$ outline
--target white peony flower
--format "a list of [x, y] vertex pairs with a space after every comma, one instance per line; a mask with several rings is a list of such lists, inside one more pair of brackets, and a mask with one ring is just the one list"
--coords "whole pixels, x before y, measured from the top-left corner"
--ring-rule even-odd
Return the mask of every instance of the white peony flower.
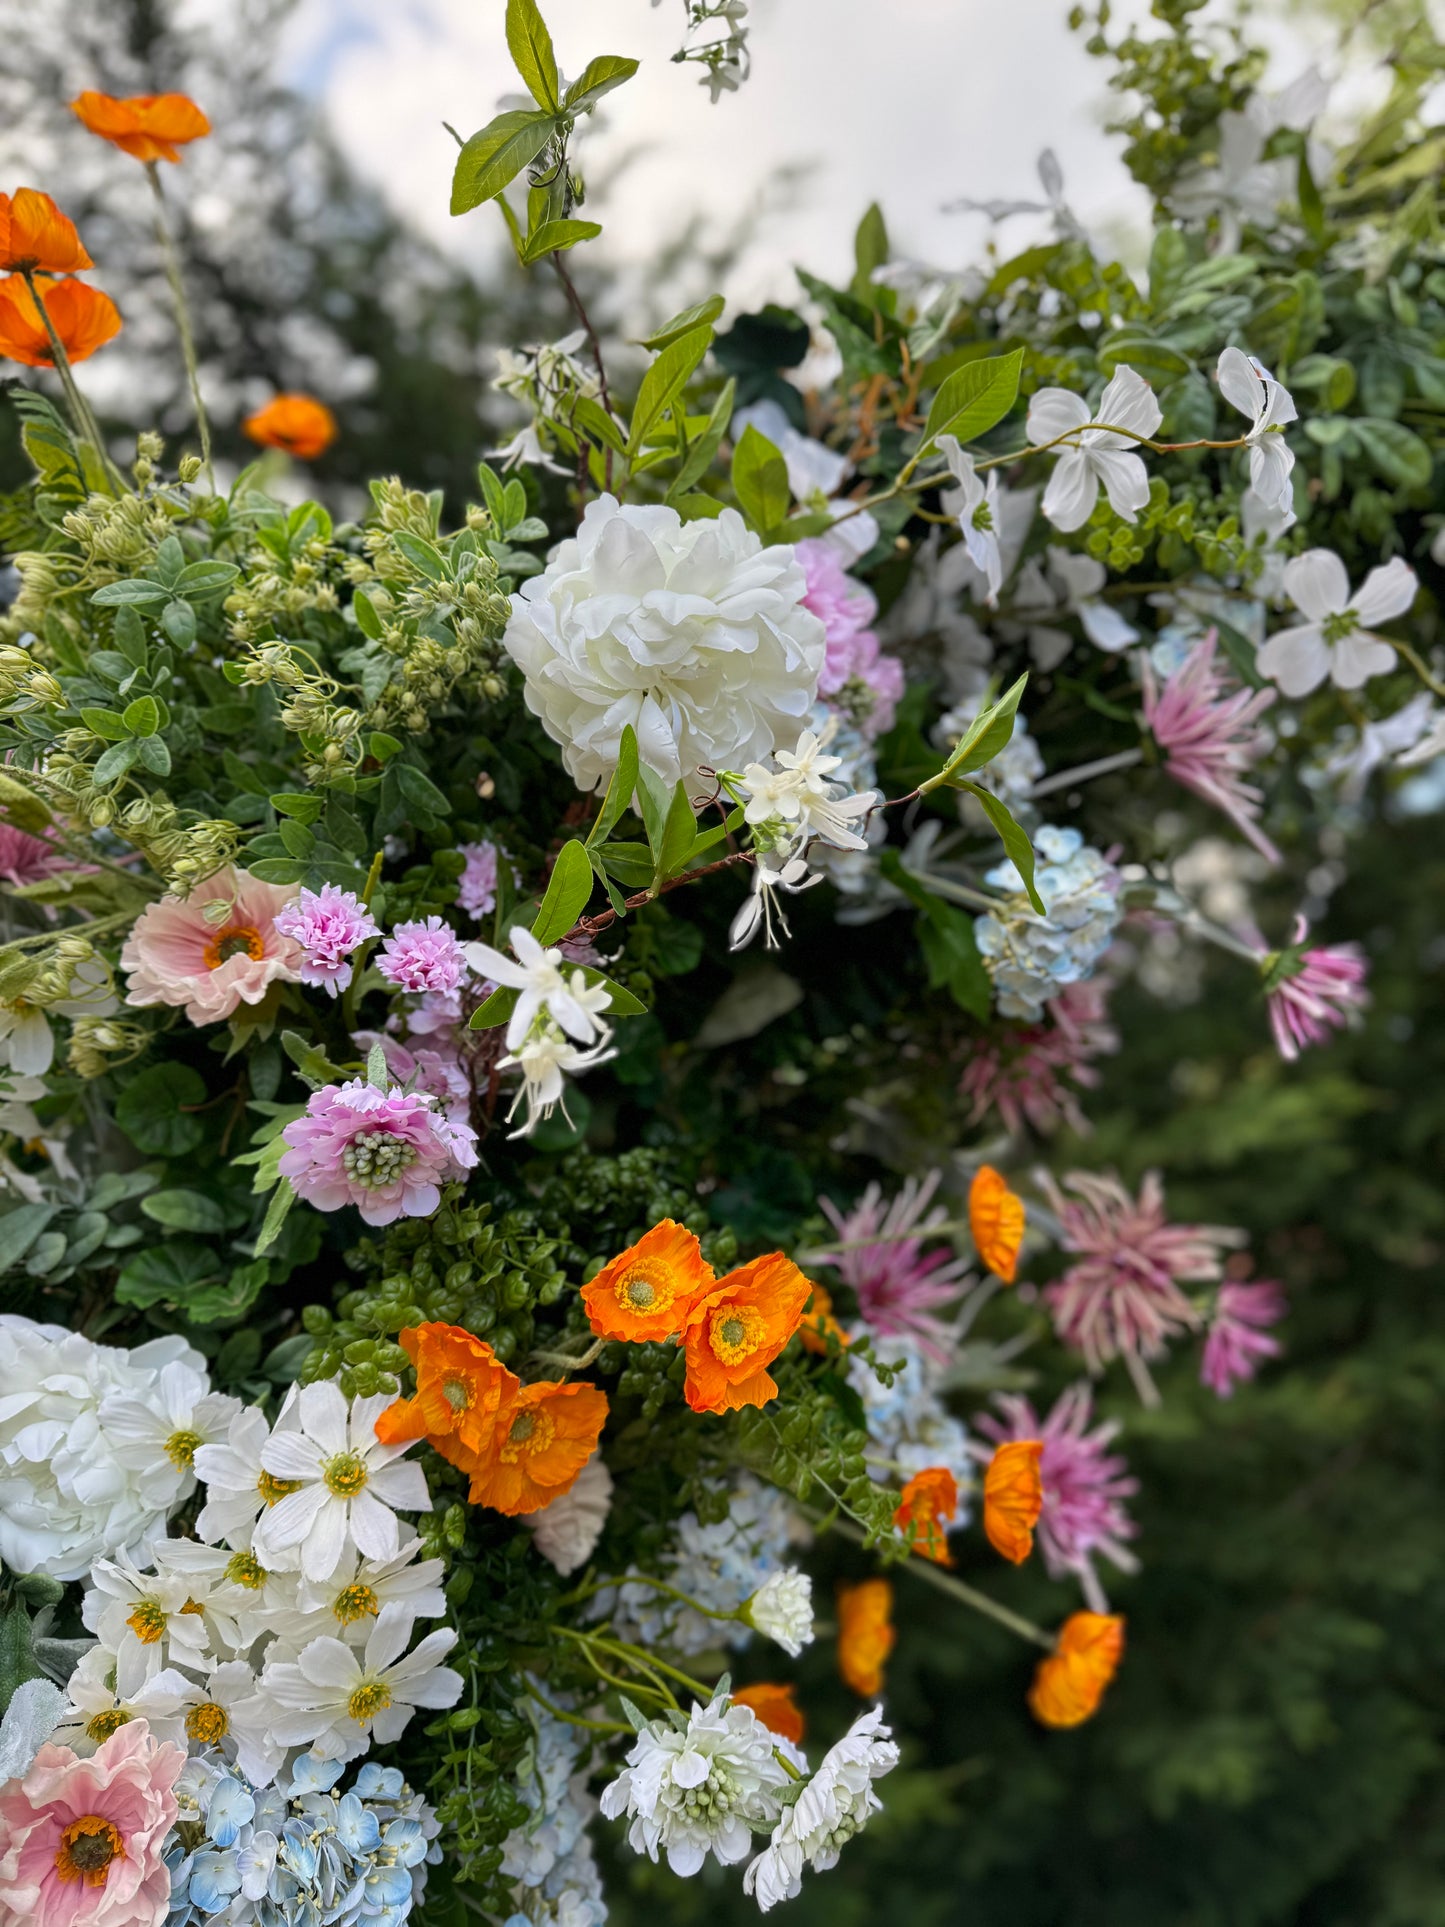
[[351, 1545], [368, 1559], [392, 1560], [400, 1549], [396, 1510], [429, 1511], [431, 1506], [424, 1473], [416, 1463], [398, 1463], [410, 1444], [386, 1445], [376, 1438], [375, 1420], [393, 1401], [387, 1393], [355, 1398], [349, 1405], [335, 1382], [323, 1381], [301, 1387], [287, 1402], [295, 1414], [297, 1429], [277, 1429], [260, 1449], [261, 1467], [290, 1488], [258, 1522], [252, 1544], [263, 1562], [299, 1547], [301, 1570], [308, 1580], [323, 1581], [336, 1571]]
[[863, 1829], [869, 1817], [882, 1806], [871, 1785], [898, 1764], [899, 1751], [882, 1719], [881, 1705], [860, 1716], [842, 1741], [831, 1749], [794, 1804], [784, 1809], [766, 1849], [747, 1867], [743, 1890], [756, 1898], [762, 1912], [799, 1893], [804, 1866], [823, 1872], [836, 1864], [843, 1845]]
[[592, 1556], [610, 1511], [613, 1486], [612, 1476], [599, 1454], [589, 1459], [571, 1487], [540, 1510], [523, 1516], [523, 1523], [532, 1530], [537, 1550], [564, 1576], [583, 1566]]
[[1297, 419], [1297, 411], [1289, 392], [1269, 374], [1256, 358], [1233, 346], [1221, 352], [1217, 366], [1217, 380], [1222, 395], [1252, 421], [1248, 434], [1251, 488], [1265, 507], [1293, 514], [1293, 492], [1290, 478], [1296, 457], [1283, 437], [1283, 425]]
[[1344, 563], [1331, 551], [1314, 548], [1292, 559], [1282, 572], [1285, 592], [1307, 621], [1277, 632], [1258, 650], [1257, 667], [1291, 699], [1305, 696], [1329, 678], [1340, 689], [1357, 689], [1372, 677], [1390, 672], [1398, 660], [1394, 647], [1372, 633], [1370, 625], [1405, 614], [1413, 603], [1419, 584], [1414, 572], [1400, 557], [1372, 570], [1352, 597]]
[[767, 755], [779, 740], [793, 741], [812, 704], [825, 652], [825, 628], [802, 603], [807, 583], [789, 545], [764, 548], [735, 511], [686, 523], [670, 507], [622, 505], [607, 493], [588, 503], [578, 535], [559, 544], [545, 570], [516, 594], [503, 644], [524, 674], [526, 702], [561, 748], [564, 764], [581, 789], [603, 787], [617, 765], [623, 727], [633, 725], [642, 762], [669, 784]]
[[959, 486], [944, 492], [941, 499], [943, 512], [957, 519], [968, 556], [986, 583], [986, 598], [990, 606], [994, 605], [1005, 573], [1000, 543], [1001, 514], [999, 482], [995, 471], [990, 470], [986, 482], [977, 475], [974, 457], [962, 448], [955, 436], [943, 435], [937, 441]]
[[205, 1374], [178, 1361], [164, 1366], [148, 1396], [114, 1392], [103, 1401], [100, 1415], [119, 1462], [140, 1475], [140, 1486], [155, 1503], [169, 1507], [189, 1495], [195, 1486], [194, 1455], [201, 1445], [222, 1441], [242, 1402], [231, 1396], [211, 1392]]
[[519, 925], [509, 930], [509, 939], [516, 961], [484, 943], [474, 941], [463, 946], [468, 962], [476, 973], [500, 986], [517, 989], [519, 995], [508, 1022], [506, 1040], [509, 1051], [516, 1051], [540, 1018], [549, 1018], [568, 1036], [580, 1043], [591, 1044], [608, 1031], [601, 1014], [611, 1002], [611, 992], [604, 983], [589, 987], [581, 967], [564, 970], [565, 959], [559, 948], [544, 948], [528, 929]]
[[742, 1608], [744, 1618], [757, 1630], [773, 1640], [795, 1659], [814, 1638], [811, 1578], [797, 1568], [790, 1568], [772, 1574]]
[[750, 1710], [717, 1697], [705, 1708], [694, 1705], [681, 1731], [656, 1720], [641, 1732], [628, 1754], [626, 1767], [601, 1796], [601, 1811], [610, 1819], [624, 1814], [631, 1820], [627, 1839], [634, 1850], [656, 1861], [661, 1847], [673, 1872], [686, 1877], [699, 1872], [710, 1851], [724, 1865], [738, 1862], [749, 1853], [753, 1825], [772, 1825], [779, 1813], [779, 1790], [788, 1783], [789, 1775], [776, 1757], [774, 1737]]
[[[1029, 406], [1026, 429], [1032, 444], [1047, 444], [1072, 433], [1075, 438], [1059, 454], [1042, 501], [1042, 514], [1060, 530], [1067, 533], [1082, 527], [1093, 512], [1101, 483], [1113, 509], [1131, 524], [1150, 497], [1145, 465], [1134, 450], [1136, 437], [1153, 437], [1162, 419], [1162, 411], [1148, 383], [1130, 367], [1120, 364], [1092, 413], [1083, 398], [1059, 387], [1038, 390]], [[1094, 421], [1108, 426], [1087, 427]]]

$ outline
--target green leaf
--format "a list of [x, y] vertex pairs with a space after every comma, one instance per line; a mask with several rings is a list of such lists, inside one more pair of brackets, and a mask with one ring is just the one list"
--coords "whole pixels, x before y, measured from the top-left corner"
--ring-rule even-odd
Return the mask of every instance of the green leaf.
[[105, 786], [119, 779], [131, 768], [139, 752], [139, 744], [133, 739], [114, 745], [102, 754], [93, 768], [92, 779], [97, 786]]
[[155, 697], [145, 694], [131, 702], [123, 713], [123, 720], [127, 729], [137, 737], [149, 737], [154, 735], [161, 726], [162, 720], [160, 705]]
[[499, 195], [503, 188], [542, 151], [557, 124], [553, 115], [544, 111], [516, 110], [499, 115], [465, 143], [457, 160], [452, 186], [450, 212], [457, 216]]
[[492, 992], [472, 1015], [469, 1028], [482, 1029], [498, 1027], [506, 1023], [516, 1005], [520, 993], [515, 987], [501, 986]]
[[215, 1249], [188, 1238], [177, 1238], [151, 1244], [131, 1258], [121, 1270], [115, 1288], [115, 1297], [122, 1303], [143, 1307], [163, 1303], [186, 1309], [202, 1287], [219, 1281], [225, 1261]]
[[352, 607], [356, 617], [358, 630], [370, 640], [380, 640], [385, 633], [383, 623], [370, 597], [363, 591], [359, 589], [353, 592]]
[[147, 1154], [178, 1158], [195, 1149], [204, 1136], [204, 1122], [190, 1111], [206, 1102], [206, 1085], [198, 1073], [186, 1065], [169, 1062], [142, 1069], [124, 1088], [115, 1104], [115, 1120], [136, 1147]]
[[1385, 480], [1399, 487], [1420, 488], [1427, 486], [1431, 478], [1433, 463], [1429, 447], [1420, 437], [1400, 423], [1368, 416], [1351, 418], [1350, 425], [1369, 462]]
[[403, 799], [414, 813], [427, 818], [444, 817], [451, 813], [451, 806], [443, 792], [420, 770], [410, 764], [394, 764], [387, 772], [388, 779], [394, 775]]
[[79, 712], [87, 728], [110, 743], [128, 740], [131, 732], [122, 715], [112, 710], [85, 707]]
[[450, 573], [446, 558], [434, 543], [408, 530], [395, 530], [390, 537], [392, 543], [411, 565], [431, 581], [445, 580]]
[[652, 883], [655, 872], [655, 861], [648, 845], [630, 842], [609, 843], [598, 852], [607, 873], [629, 888], [646, 888]]
[[999, 700], [981, 710], [951, 753], [940, 772], [918, 786], [925, 793], [943, 783], [953, 784], [958, 777], [984, 767], [1006, 748], [1012, 737], [1018, 703], [1029, 678], [1026, 671]]
[[1264, 680], [1257, 667], [1255, 645], [1239, 630], [1226, 622], [1215, 618], [1213, 625], [1217, 631], [1220, 642], [1236, 674], [1251, 687], [1258, 689], [1264, 687]]
[[666, 823], [672, 800], [672, 794], [662, 779], [646, 765], [641, 765], [638, 774], [637, 799], [639, 803], [650, 850], [655, 861], [659, 855], [664, 839]]
[[0, 1274], [5, 1273], [20, 1262], [44, 1232], [59, 1207], [46, 1203], [23, 1203], [0, 1216]]
[[585, 909], [592, 892], [594, 879], [591, 863], [584, 844], [575, 840], [562, 845], [531, 932], [543, 946], [554, 944], [571, 929]]
[[534, 0], [508, 0], [506, 15], [506, 36], [509, 51], [516, 69], [539, 106], [554, 115], [560, 110], [558, 69], [551, 37]]
[[725, 301], [721, 294], [715, 294], [704, 301], [681, 311], [654, 333], [640, 339], [640, 345], [656, 354], [682, 336], [702, 326], [712, 326], [723, 312]]
[[274, 1243], [289, 1212], [296, 1201], [296, 1194], [289, 1179], [282, 1177], [272, 1194], [264, 1222], [254, 1248], [257, 1259]]
[[570, 425], [575, 429], [581, 430], [596, 444], [610, 448], [618, 454], [625, 454], [627, 445], [624, 435], [616, 422], [596, 400], [588, 396], [576, 396], [571, 405]]
[[679, 470], [668, 489], [666, 502], [673, 507], [709, 469], [727, 431], [734, 409], [736, 381], [730, 376], [713, 406], [705, 428], [691, 444]]
[[957, 1004], [981, 1021], [988, 1021], [992, 1003], [992, 982], [978, 952], [972, 916], [937, 896], [905, 869], [897, 849], [885, 848], [880, 853], [881, 872], [921, 911], [919, 935], [931, 987], [947, 989]]
[[196, 614], [188, 601], [178, 598], [166, 603], [161, 612], [161, 626], [169, 640], [180, 648], [187, 648], [194, 642], [197, 632]]
[[204, 600], [224, 591], [238, 578], [241, 572], [237, 565], [217, 560], [206, 559], [189, 564], [180, 571], [172, 585], [172, 594], [194, 601]]
[[657, 880], [661, 881], [675, 874], [685, 866], [697, 836], [697, 823], [685, 784], [680, 780], [673, 791], [663, 827], [661, 846], [657, 854]]
[[140, 1207], [142, 1213], [168, 1228], [210, 1235], [223, 1234], [227, 1227], [226, 1214], [214, 1199], [201, 1192], [188, 1189], [175, 1189], [154, 1192], [142, 1199]]
[[1018, 348], [1008, 355], [970, 361], [947, 378], [936, 394], [929, 411], [922, 444], [925, 449], [943, 433], [953, 434], [961, 444], [974, 440], [994, 426], [1009, 412], [1018, 394], [1023, 350]]
[[854, 242], [855, 264], [852, 292], [856, 299], [866, 303], [874, 302], [878, 291], [871, 279], [874, 270], [886, 264], [890, 255], [890, 246], [884, 217], [877, 203], [872, 203], [866, 211], [856, 231]]
[[570, 114], [590, 112], [605, 95], [631, 78], [638, 70], [639, 62], [634, 58], [612, 55], [602, 55], [591, 60], [578, 78], [567, 90], [562, 103], [564, 109]]
[[1018, 869], [1033, 908], [1041, 916], [1046, 915], [1046, 907], [1038, 893], [1034, 880], [1034, 853], [1027, 835], [998, 797], [978, 784], [962, 781], [958, 786], [972, 794], [977, 800], [1000, 837], [1006, 853]]
[[785, 520], [791, 500], [786, 464], [776, 446], [750, 423], [735, 447], [731, 475], [733, 490], [750, 525], [761, 534], [774, 529]]
[[586, 848], [592, 849], [604, 844], [620, 817], [629, 806], [637, 784], [638, 754], [636, 735], [632, 725], [625, 725], [620, 740], [618, 764], [611, 777], [599, 815], [586, 840]]
[[169, 591], [153, 582], [132, 579], [109, 584], [96, 591], [91, 598], [93, 604], [105, 607], [152, 607], [170, 600]]
[[368, 749], [370, 756], [379, 762], [384, 763], [399, 752], [403, 746], [400, 740], [385, 732], [372, 731], [368, 739]]
[[573, 246], [596, 237], [602, 231], [600, 223], [573, 219], [548, 220], [526, 237], [522, 254], [523, 265], [529, 265], [552, 252], [565, 251]]
[[163, 777], [171, 772], [171, 760], [169, 748], [159, 736], [137, 737], [134, 744], [135, 761], [155, 775]]
[[323, 811], [323, 800], [313, 792], [272, 794], [269, 799], [272, 807], [281, 815], [296, 819], [302, 824], [308, 826], [314, 823]]
[[637, 997], [600, 971], [588, 966], [582, 966], [584, 977], [589, 989], [601, 984], [608, 989], [611, 999], [608, 1015], [621, 1017], [647, 1015], [647, 1007]]
[[643, 377], [633, 411], [627, 452], [633, 456], [640, 451], [648, 434], [686, 385], [708, 351], [713, 335], [713, 328], [708, 324], [693, 329], [668, 344], [651, 364]]

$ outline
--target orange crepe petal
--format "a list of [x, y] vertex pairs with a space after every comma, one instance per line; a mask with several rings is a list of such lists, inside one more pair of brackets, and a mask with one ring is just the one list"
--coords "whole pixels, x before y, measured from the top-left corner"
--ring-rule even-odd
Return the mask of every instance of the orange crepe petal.
[[[109, 296], [83, 283], [67, 279], [40, 285], [37, 289], [71, 363], [82, 362], [121, 331], [121, 316]], [[14, 273], [0, 280], [0, 356], [32, 367], [53, 367], [53, 347], [24, 276]]]
[[85, 128], [143, 162], [179, 162], [178, 147], [210, 133], [210, 124], [203, 111], [187, 96], [176, 93], [119, 98], [88, 89], [70, 104]]
[[835, 1340], [840, 1347], [847, 1348], [851, 1342], [848, 1335], [832, 1314], [832, 1298], [825, 1286], [815, 1283], [800, 1324], [799, 1335], [801, 1342], [808, 1351], [825, 1357], [830, 1351], [829, 1339]]
[[669, 1218], [653, 1226], [641, 1239], [611, 1260], [581, 1291], [592, 1331], [603, 1338], [636, 1342], [661, 1341], [684, 1330], [694, 1307], [718, 1282], [703, 1256], [696, 1235]]
[[1024, 1202], [993, 1167], [984, 1164], [977, 1172], [970, 1186], [968, 1205], [971, 1234], [980, 1257], [990, 1270], [1006, 1284], [1014, 1283], [1026, 1217]]
[[243, 421], [244, 432], [259, 445], [279, 448], [301, 460], [310, 461], [320, 456], [337, 438], [338, 428], [335, 416], [326, 405], [312, 397], [297, 393], [279, 394]]
[[951, 1471], [943, 1467], [925, 1468], [909, 1479], [902, 1489], [901, 1502], [894, 1515], [894, 1523], [901, 1530], [914, 1529], [912, 1552], [942, 1565], [952, 1565], [944, 1522], [956, 1516], [958, 1504], [957, 1483]]
[[1058, 1729], [1079, 1725], [1093, 1715], [1118, 1668], [1123, 1653], [1125, 1622], [1122, 1616], [1081, 1612], [1071, 1615], [1059, 1632], [1055, 1652], [1040, 1662], [1028, 1696], [1029, 1707], [1041, 1724]]
[[761, 1723], [771, 1731], [795, 1744], [801, 1744], [805, 1731], [805, 1718], [794, 1697], [794, 1688], [791, 1684], [757, 1683], [736, 1690], [733, 1695], [734, 1702], [749, 1707]]
[[469, 1500], [513, 1516], [538, 1511], [569, 1489], [594, 1453], [609, 1410], [605, 1393], [586, 1382], [562, 1383], [545, 1381], [522, 1387], [504, 1400], [494, 1429], [472, 1475]]
[[684, 1394], [693, 1411], [719, 1412], [745, 1405], [763, 1405], [777, 1394], [777, 1385], [764, 1368], [776, 1358], [797, 1328], [813, 1285], [783, 1253], [773, 1252], [731, 1272], [694, 1305], [685, 1334], [687, 1365]]
[[894, 1646], [896, 1636], [892, 1623], [893, 1587], [887, 1579], [876, 1577], [853, 1584], [842, 1583], [837, 1590], [838, 1626], [837, 1654], [840, 1673], [846, 1684], [862, 1698], [874, 1698], [882, 1691], [885, 1663]]
[[460, 1327], [432, 1323], [402, 1330], [398, 1339], [416, 1369], [416, 1396], [399, 1400], [378, 1417], [374, 1430], [384, 1444], [425, 1437], [452, 1462], [469, 1466], [475, 1455], [484, 1450], [497, 1423], [500, 1407], [521, 1383], [496, 1358], [491, 1346]]
[[0, 194], [0, 271], [24, 270], [61, 276], [90, 268], [93, 262], [81, 243], [76, 228], [48, 194], [22, 187], [12, 196]]
[[1009, 1441], [997, 1447], [984, 1479], [984, 1528], [990, 1543], [1000, 1554], [1015, 1564], [1022, 1564], [1033, 1548], [1033, 1530], [1040, 1516], [1043, 1500], [1040, 1465], [1043, 1448], [1042, 1441]]

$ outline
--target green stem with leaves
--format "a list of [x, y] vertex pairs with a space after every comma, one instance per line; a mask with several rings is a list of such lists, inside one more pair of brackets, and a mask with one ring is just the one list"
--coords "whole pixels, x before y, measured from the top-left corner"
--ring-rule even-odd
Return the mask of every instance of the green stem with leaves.
[[92, 444], [102, 468], [122, 492], [125, 486], [109, 455], [98, 421], [76, 382], [68, 354], [38, 287], [34, 270], [22, 267], [21, 272], [50, 343], [52, 364], [61, 382], [76, 433], [80, 440]]
[[170, 225], [157, 161], [144, 163], [156, 206], [156, 229], [163, 256], [167, 278], [171, 291], [183, 356], [187, 372], [201, 448], [201, 455], [209, 487], [214, 491], [215, 484], [209, 424], [200, 388], [199, 368], [189, 308], [186, 297], [178, 253]]

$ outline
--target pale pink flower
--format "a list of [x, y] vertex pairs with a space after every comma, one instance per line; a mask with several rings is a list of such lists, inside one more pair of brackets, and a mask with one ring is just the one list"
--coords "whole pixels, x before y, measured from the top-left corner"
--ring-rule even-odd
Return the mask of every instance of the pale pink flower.
[[1046, 1022], [980, 1040], [965, 1066], [959, 1083], [962, 1094], [971, 1100], [970, 1124], [979, 1122], [994, 1108], [1008, 1131], [1018, 1133], [1026, 1121], [1037, 1132], [1048, 1135], [1064, 1124], [1081, 1135], [1090, 1131], [1075, 1090], [1096, 1088], [1101, 1076], [1092, 1066], [1093, 1058], [1118, 1051], [1119, 1033], [1107, 1022], [1107, 1001], [1112, 985], [1103, 975], [1068, 985], [1044, 1006]]
[[294, 902], [285, 906], [275, 917], [276, 930], [298, 942], [304, 954], [297, 968], [300, 980], [311, 987], [324, 987], [333, 998], [348, 987], [354, 974], [350, 954], [381, 931], [356, 894], [327, 883], [319, 893], [303, 888]]
[[458, 1179], [476, 1164], [475, 1134], [468, 1124], [447, 1115], [427, 1092], [380, 1091], [363, 1080], [325, 1087], [310, 1097], [305, 1115], [286, 1126], [281, 1135], [290, 1149], [279, 1159], [279, 1172], [291, 1181], [298, 1196], [325, 1212], [355, 1203], [365, 1223], [384, 1226], [402, 1216], [428, 1216], [440, 1206], [440, 1185]]
[[1264, 1359], [1280, 1354], [1281, 1345], [1267, 1330], [1285, 1316], [1286, 1300], [1280, 1286], [1272, 1280], [1247, 1283], [1229, 1282], [1220, 1287], [1203, 1351], [1200, 1375], [1202, 1382], [1221, 1399], [1230, 1397], [1236, 1385], [1252, 1379]]
[[802, 603], [823, 621], [826, 634], [826, 655], [818, 683], [819, 697], [836, 698], [850, 682], [866, 686], [871, 704], [868, 715], [856, 719], [861, 732], [870, 739], [886, 732], [893, 724], [896, 704], [904, 690], [904, 671], [897, 659], [884, 653], [871, 625], [877, 614], [877, 600], [866, 586], [847, 574], [833, 544], [813, 537], [795, 544], [795, 558], [802, 567], [808, 585]]
[[979, 1415], [976, 1429], [997, 1444], [1011, 1440], [1040, 1440], [1044, 1446], [1040, 1461], [1042, 1508], [1036, 1528], [1039, 1547], [1050, 1576], [1057, 1579], [1071, 1573], [1079, 1577], [1092, 1611], [1108, 1610], [1092, 1563], [1097, 1553], [1122, 1571], [1135, 1571], [1137, 1563], [1123, 1543], [1138, 1534], [1123, 1502], [1138, 1491], [1138, 1481], [1129, 1475], [1126, 1459], [1107, 1450], [1119, 1428], [1115, 1421], [1102, 1422], [1091, 1431], [1092, 1390], [1085, 1382], [1065, 1390], [1046, 1418], [1040, 1418], [1026, 1397], [999, 1394], [994, 1401], [1003, 1416]]
[[838, 1233], [838, 1243], [822, 1252], [856, 1294], [860, 1314], [872, 1333], [879, 1336], [910, 1335], [935, 1359], [948, 1357], [948, 1333], [931, 1309], [957, 1299], [967, 1281], [967, 1265], [945, 1244], [925, 1253], [924, 1243], [949, 1217], [943, 1206], [928, 1209], [942, 1175], [936, 1170], [923, 1179], [909, 1178], [885, 1209], [879, 1184], [872, 1182], [849, 1212], [840, 1212], [828, 1198], [819, 1198], [819, 1205]]
[[16, 887], [38, 882], [59, 872], [76, 868], [74, 861], [59, 850], [48, 838], [36, 837], [6, 824], [0, 824], [0, 878]]
[[1365, 985], [1369, 967], [1362, 951], [1354, 944], [1301, 948], [1309, 931], [1308, 921], [1301, 916], [1297, 919], [1290, 947], [1279, 953], [1260, 953], [1265, 974], [1270, 1022], [1276, 1046], [1285, 1061], [1294, 1061], [1301, 1049], [1326, 1041], [1330, 1030], [1347, 1026], [1350, 1012], [1364, 1009], [1370, 1000]]
[[295, 894], [295, 887], [268, 884], [238, 868], [216, 872], [184, 897], [168, 895], [142, 912], [122, 946], [120, 963], [130, 976], [126, 1002], [140, 1006], [161, 1004], [182, 1006], [193, 1025], [209, 1024], [229, 1018], [241, 1003], [259, 1005], [275, 982], [298, 982], [302, 954], [298, 945], [276, 928], [276, 916]]
[[[406, 1026], [410, 1035], [447, 1036], [458, 1032], [463, 1022], [460, 989], [456, 988], [449, 991], [425, 992], [417, 1004], [406, 1011]], [[486, 995], [492, 987], [484, 983], [477, 987]]]
[[1212, 629], [1161, 687], [1146, 654], [1141, 659], [1145, 721], [1165, 757], [1164, 772], [1227, 816], [1271, 864], [1280, 862], [1280, 853], [1257, 824], [1264, 793], [1244, 778], [1270, 745], [1269, 734], [1256, 726], [1258, 717], [1278, 699], [1274, 688], [1252, 692], [1236, 684], [1217, 664], [1218, 636]]
[[364, 1056], [376, 1045], [381, 1047], [388, 1072], [401, 1086], [434, 1096], [450, 1122], [468, 1123], [472, 1096], [471, 1084], [454, 1041], [444, 1035], [437, 1036], [435, 1047], [404, 1043], [389, 1033], [360, 1031], [353, 1033], [353, 1042]]
[[499, 857], [496, 845], [488, 841], [461, 844], [458, 853], [464, 857], [466, 866], [459, 880], [455, 901], [457, 906], [478, 920], [495, 908]]
[[382, 975], [402, 989], [414, 992], [446, 993], [457, 990], [467, 977], [467, 964], [463, 949], [451, 927], [440, 917], [434, 915], [426, 919], [397, 924], [378, 955], [377, 965]]
[[120, 1726], [88, 1759], [80, 1759], [68, 1746], [43, 1745], [25, 1775], [0, 1787], [0, 1920], [37, 1927], [154, 1927], [167, 1913], [171, 1883], [161, 1852], [179, 1811], [173, 1789], [187, 1757], [181, 1747], [155, 1741], [143, 1719]]
[[1222, 1250], [1237, 1240], [1237, 1234], [1219, 1227], [1171, 1225], [1165, 1217], [1163, 1188], [1158, 1172], [1146, 1173], [1137, 1202], [1115, 1176], [1075, 1171], [1065, 1177], [1068, 1197], [1045, 1171], [1038, 1175], [1059, 1222], [1061, 1248], [1079, 1257], [1043, 1294], [1062, 1342], [1081, 1352], [1091, 1372], [1122, 1354], [1142, 1395], [1152, 1401], [1155, 1395], [1143, 1362], [1163, 1355], [1169, 1338], [1200, 1326], [1200, 1313], [1180, 1287], [1183, 1282], [1211, 1283], [1222, 1276]]

